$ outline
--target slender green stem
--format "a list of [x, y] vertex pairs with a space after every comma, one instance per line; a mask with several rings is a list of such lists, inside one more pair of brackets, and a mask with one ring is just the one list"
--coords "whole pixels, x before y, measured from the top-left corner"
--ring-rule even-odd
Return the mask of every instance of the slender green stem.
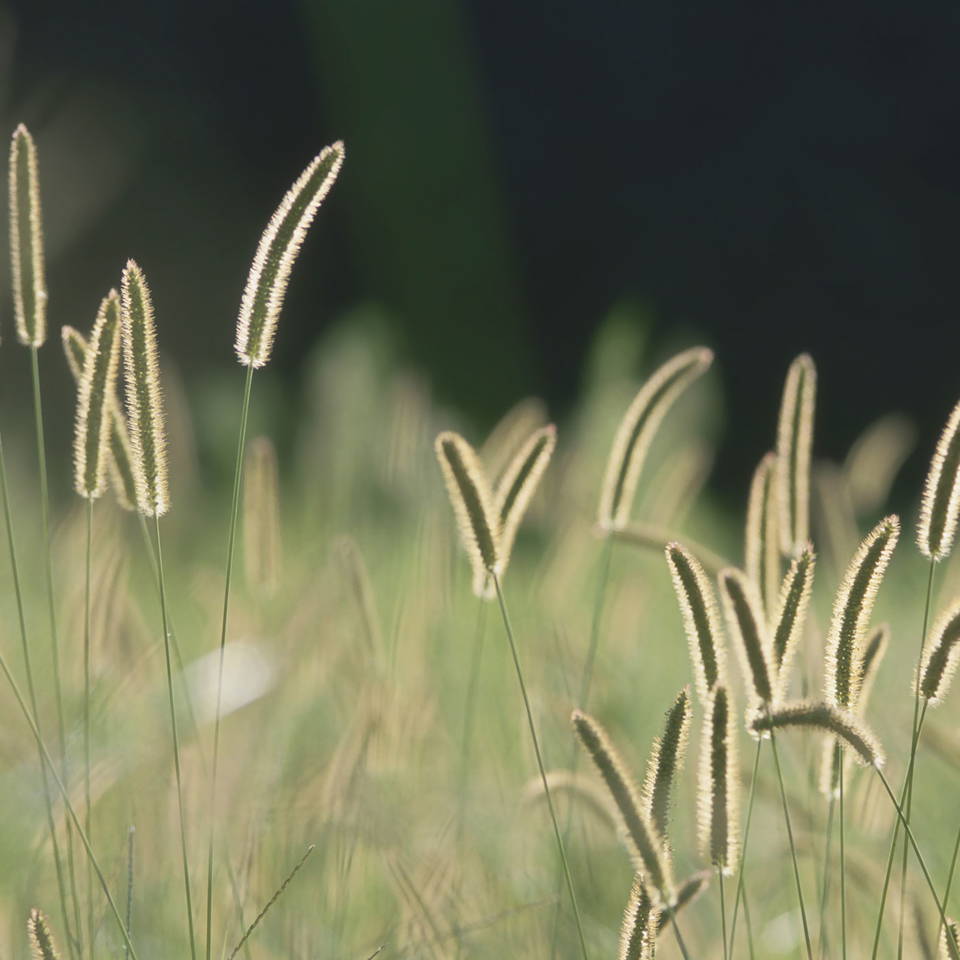
[[[943, 902], [944, 910], [949, 909], [949, 900], [953, 879], [958, 857], [958, 853], [960, 853], [960, 828], [958, 830], [955, 841], [943, 897]], [[938, 939], [942, 930], [942, 926], [938, 928]]]
[[205, 960], [211, 960], [212, 928], [212, 906], [217, 789], [222, 699], [222, 683], [235, 545], [238, 519], [244, 455], [254, 368], [248, 364], [244, 386], [237, 449], [225, 568], [225, 580], [219, 648], [217, 692], [215, 713], [209, 807], [210, 826], [207, 856]]
[[461, 752], [460, 791], [462, 806], [466, 803], [470, 766], [470, 757], [474, 724], [476, 699], [484, 641], [486, 601], [480, 599], [480, 603], [472, 646], [469, 677], [465, 700]]
[[[899, 820], [902, 825], [938, 910], [939, 917], [942, 925], [946, 927], [947, 923], [943, 904], [939, 898], [924, 859], [920, 851], [911, 828], [905, 817], [904, 811], [896, 799], [889, 784], [880, 767], [876, 766], [874, 768], [883, 785], [885, 790], [895, 809]], [[950, 960], [960, 960], [960, 952], [952, 938], [947, 938], [950, 955]]]
[[[39, 724], [39, 715], [28, 640], [24, 608], [7, 484], [6, 469], [2, 440], [0, 440], [0, 486], [17, 610], [19, 628], [30, 707], [35, 721]], [[38, 751], [38, 759], [43, 785], [47, 820], [51, 841], [66, 938], [71, 959], [78, 945], [79, 930], [74, 934], [69, 919], [67, 894], [62, 861], [53, 812], [53, 798], [46, 768]], [[72, 890], [75, 910], [77, 910], [75, 885]]]
[[750, 786], [740, 862], [738, 869], [738, 877], [730, 933], [730, 951], [733, 952], [735, 948], [736, 929], [739, 907], [744, 894], [744, 885], [745, 881], [744, 872], [746, 862], [758, 772], [759, 761], [763, 740], [758, 738]]
[[175, 704], [166, 597], [159, 517], [154, 515], [157, 552], [158, 574], [160, 588], [160, 599], [168, 698], [171, 724], [172, 743], [176, 781], [181, 852], [185, 898], [191, 954], [192, 960], [196, 960], [196, 950], [186, 834], [186, 826], [183, 799], [179, 736]]
[[[83, 729], [84, 773], [85, 829], [89, 840], [93, 836], [91, 827], [92, 815], [91, 786], [91, 738], [90, 734], [91, 700], [91, 633], [92, 625], [91, 602], [92, 534], [93, 500], [88, 498], [86, 504], [86, 533], [85, 556], [83, 669], [84, 683]], [[91, 867], [88, 860], [87, 869], [88, 905], [87, 925], [88, 929], [88, 940], [91, 956], [95, 955], [94, 887]]]
[[786, 829], [791, 853], [792, 863], [802, 922], [807, 956], [808, 960], [812, 960], [813, 955], [798, 864], [794, 839], [784, 783], [777, 749], [775, 732], [771, 729], [770, 734], [771, 746], [774, 758], [779, 785]]
[[819, 914], [819, 932], [818, 955], [822, 960], [826, 956], [827, 940], [826, 908], [831, 870], [831, 856], [833, 825], [835, 814], [835, 798], [831, 790], [828, 807], [824, 859], [823, 876]]
[[[128, 830], [127, 884], [126, 921], [125, 919], [126, 928], [128, 932], [132, 930], [133, 896], [134, 884], [134, 852], [135, 828], [132, 824]], [[124, 954], [125, 960], [129, 959], [129, 948], [125, 943], [124, 948]]]
[[841, 917], [841, 934], [842, 956], [843, 960], [847, 958], [846, 937], [846, 894], [845, 871], [845, 832], [844, 823], [845, 819], [844, 804], [844, 762], [843, 747], [838, 744], [835, 749], [839, 767], [839, 818], [840, 862]]
[[750, 960], [755, 960], [752, 923], [749, 905], [749, 899], [745, 891], [743, 899], [744, 915], [747, 928], [748, 938], [748, 947]]
[[723, 944], [723, 952], [724, 960], [728, 960], [729, 956], [727, 936], [726, 914], [723, 872], [718, 865], [717, 870], [719, 889], [719, 894], [721, 921], [721, 928]]
[[550, 789], [543, 761], [535, 725], [517, 649], [499, 578], [496, 574], [492, 574], [502, 618], [507, 636], [525, 710], [534, 751], [550, 815], [576, 925], [582, 956], [587, 960], [587, 951], [577, 899], [561, 833], [557, 819]]

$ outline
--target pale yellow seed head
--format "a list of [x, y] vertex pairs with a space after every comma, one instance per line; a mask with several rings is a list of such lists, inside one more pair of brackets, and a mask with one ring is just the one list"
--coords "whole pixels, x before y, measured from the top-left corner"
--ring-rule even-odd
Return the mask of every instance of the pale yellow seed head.
[[9, 168], [10, 240], [13, 302], [18, 340], [25, 346], [40, 347], [46, 340], [47, 291], [45, 273], [42, 222], [37, 151], [33, 138], [25, 126], [21, 123], [14, 132], [11, 142]]
[[951, 551], [960, 514], [960, 401], [953, 409], [937, 444], [924, 485], [917, 535], [918, 548], [923, 555], [935, 561], [943, 560]]
[[779, 516], [778, 485], [776, 481], [776, 455], [771, 452], [764, 456], [754, 473], [749, 492], [745, 538], [745, 567], [748, 577], [753, 581], [760, 593], [765, 614], [769, 619], [776, 605], [778, 583], [780, 579]]
[[716, 685], [706, 703], [701, 738], [700, 767], [698, 781], [698, 830], [699, 846], [704, 857], [727, 876], [735, 870], [739, 857], [739, 789], [735, 709], [729, 690], [724, 685]]
[[810, 472], [816, 387], [816, 371], [812, 358], [807, 354], [801, 354], [792, 363], [787, 373], [780, 411], [777, 435], [777, 476], [780, 517], [780, 547], [785, 556], [793, 556], [809, 539]]

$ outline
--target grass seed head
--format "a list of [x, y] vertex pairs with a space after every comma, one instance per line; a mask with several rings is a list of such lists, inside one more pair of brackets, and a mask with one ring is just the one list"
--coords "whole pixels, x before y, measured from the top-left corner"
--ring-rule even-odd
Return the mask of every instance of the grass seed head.
[[747, 575], [756, 585], [768, 617], [772, 614], [776, 605], [780, 571], [779, 520], [778, 487], [776, 480], [776, 455], [771, 452], [764, 456], [753, 475], [748, 501], [745, 541], [745, 566]]
[[792, 362], [787, 374], [780, 410], [777, 435], [777, 477], [780, 514], [780, 547], [785, 556], [793, 556], [809, 539], [810, 472], [816, 387], [816, 371], [812, 358], [807, 354], [801, 354]]
[[621, 928], [618, 960], [652, 960], [655, 954], [655, 947], [662, 909], [656, 905], [649, 895], [644, 885], [642, 876], [638, 874], [634, 877]]
[[724, 685], [718, 685], [713, 690], [707, 703], [702, 733], [698, 790], [698, 829], [701, 851], [712, 865], [728, 876], [735, 869], [739, 856], [738, 812], [739, 806], [739, 784], [734, 709], [729, 690]]
[[926, 477], [922, 497], [917, 536], [918, 547], [923, 555], [937, 562], [949, 556], [954, 541], [960, 509], [960, 400], [954, 407], [940, 436]]
[[930, 705], [936, 705], [944, 699], [948, 692], [960, 658], [960, 600], [957, 600], [939, 617], [925, 646], [923, 658], [920, 667], [920, 692]]
[[654, 740], [649, 759], [643, 789], [645, 812], [665, 844], [667, 840], [671, 799], [676, 778], [684, 763], [692, 713], [689, 687], [683, 687], [666, 715], [662, 735]]
[[25, 346], [41, 347], [46, 339], [47, 290], [45, 276], [42, 219], [37, 151], [33, 138], [25, 126], [21, 123], [14, 132], [11, 143], [9, 165], [10, 240], [13, 303], [18, 340]]
[[29, 914], [27, 922], [27, 931], [33, 960], [59, 960], [59, 955], [52, 937], [46, 917], [42, 911], [32, 908]]
[[751, 698], [751, 706], [773, 702], [775, 673], [770, 661], [770, 644], [758, 594], [750, 580], [740, 571], [734, 568], [728, 568], [720, 572], [719, 579], [720, 593], [729, 633], [734, 639], [740, 659], [745, 683]]
[[773, 619], [771, 652], [776, 679], [775, 698], [783, 699], [787, 695], [789, 684], [789, 672], [806, 623], [806, 616], [813, 585], [816, 557], [811, 544], [807, 544], [794, 559], [781, 585], [779, 598]]

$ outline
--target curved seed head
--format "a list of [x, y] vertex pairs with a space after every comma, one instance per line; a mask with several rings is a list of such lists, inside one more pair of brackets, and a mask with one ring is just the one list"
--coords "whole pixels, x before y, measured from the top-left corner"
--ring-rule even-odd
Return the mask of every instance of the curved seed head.
[[665, 552], [670, 569], [688, 640], [696, 685], [701, 702], [706, 702], [714, 686], [725, 678], [725, 650], [713, 588], [699, 561], [681, 545], [674, 542], [667, 545]]
[[889, 516], [880, 522], [862, 542], [850, 562], [834, 602], [832, 619], [826, 642], [826, 665], [825, 694], [828, 702], [845, 709], [853, 707], [857, 702], [859, 686], [862, 681], [863, 640], [871, 616], [877, 593], [899, 536], [900, 525], [897, 516]]
[[789, 684], [789, 672], [806, 623], [806, 616], [813, 585], [816, 557], [811, 544], [807, 544], [794, 559], [781, 585], [779, 598], [773, 619], [772, 642], [772, 655], [776, 678], [775, 697], [781, 699], [786, 696]]
[[770, 646], [759, 598], [753, 585], [742, 572], [733, 568], [727, 568], [719, 574], [720, 594], [729, 633], [734, 639], [736, 648], [740, 657], [743, 674], [752, 706], [771, 703], [773, 699], [774, 683], [774, 673], [770, 660]]
[[920, 693], [932, 706], [942, 702], [948, 692], [960, 658], [960, 600], [956, 600], [937, 620], [925, 646], [920, 668]]
[[[678, 885], [676, 894], [670, 905], [674, 913], [695, 902], [709, 885], [714, 876], [713, 870], [702, 870], [693, 874]], [[658, 926], [658, 933], [662, 932], [670, 920], [669, 915], [665, 913], [661, 916]]]
[[499, 531], [498, 517], [487, 481], [473, 449], [460, 435], [451, 431], [444, 431], [435, 440], [435, 450], [445, 481], [449, 498], [457, 520], [462, 542], [471, 560], [474, 572], [474, 583], [485, 583], [489, 574], [499, 573], [499, 557], [498, 553]]
[[652, 960], [655, 954], [655, 947], [662, 909], [656, 905], [647, 892], [641, 875], [636, 874], [633, 881], [621, 928], [619, 952], [619, 960]]
[[809, 506], [810, 472], [816, 387], [816, 371], [812, 358], [807, 354], [801, 354], [792, 363], [787, 373], [780, 411], [777, 435], [777, 480], [779, 489], [780, 525], [780, 543], [782, 552], [790, 557], [809, 540]]
[[14, 132], [11, 143], [9, 167], [10, 239], [13, 301], [18, 340], [25, 346], [40, 347], [46, 340], [46, 310], [48, 297], [45, 278], [42, 219], [37, 152], [33, 138], [25, 126], [21, 123]]
[[941, 927], [938, 945], [938, 960], [952, 960], [960, 951], [960, 926], [955, 920], [948, 917], [946, 925]]
[[918, 547], [923, 555], [935, 561], [941, 560], [949, 555], [955, 537], [960, 507], [960, 400], [951, 413], [937, 444], [924, 485], [917, 536]]
[[243, 525], [245, 570], [247, 581], [251, 587], [269, 595], [275, 592], [280, 582], [282, 569], [282, 547], [278, 472], [276, 451], [271, 440], [264, 435], [252, 439], [248, 449], [245, 468]]
[[149, 289], [143, 272], [134, 261], [129, 260], [122, 275], [121, 304], [122, 337], [131, 456], [138, 510], [145, 516], [163, 516], [170, 507], [169, 496], [163, 402], [159, 373], [154, 315]]
[[[112, 406], [115, 401], [120, 348], [120, 301], [116, 290], [111, 290], [101, 303], [85, 355], [79, 383], [74, 443], [74, 484], [78, 495], [90, 499], [96, 499], [102, 494], [106, 478], [112, 420]], [[77, 344], [71, 344], [71, 355]]]
[[598, 522], [601, 529], [608, 531], [620, 528], [627, 524], [642, 467], [654, 435], [667, 412], [683, 391], [709, 368], [713, 359], [713, 352], [703, 347], [696, 347], [675, 356], [652, 374], [631, 403], [618, 428], [607, 464], [598, 511]]
[[478, 455], [489, 477], [498, 485], [500, 479], [519, 448], [535, 431], [547, 424], [548, 420], [546, 406], [542, 400], [536, 397], [528, 397], [519, 401], [505, 413], [495, 425], [478, 450]]
[[642, 792], [645, 812], [665, 845], [667, 842], [670, 808], [675, 780], [684, 763], [692, 713], [689, 687], [683, 687], [666, 715], [662, 735], [654, 740], [649, 759]]
[[241, 365], [263, 367], [269, 360], [278, 321], [292, 268], [304, 239], [319, 207], [337, 178], [344, 159], [344, 145], [339, 141], [324, 149], [307, 167], [286, 194], [262, 235], [251, 267], [241, 304], [236, 331], [235, 350]]
[[33, 908], [29, 914], [27, 922], [27, 931], [33, 960], [59, 960], [59, 955], [50, 932], [46, 916], [40, 910]]
[[777, 593], [780, 577], [779, 516], [778, 487], [776, 480], [776, 455], [772, 452], [765, 455], [753, 474], [748, 501], [745, 541], [745, 564], [747, 576], [757, 585], [767, 618], [773, 613], [777, 602]]
[[889, 625], [883, 623], [872, 630], [864, 643], [864, 653], [862, 662], [858, 696], [855, 710], [860, 717], [864, 715], [871, 691], [885, 653], [889, 644], [890, 630]]
[[735, 869], [739, 856], [738, 811], [739, 789], [734, 709], [728, 688], [719, 684], [712, 692], [707, 704], [702, 736], [698, 790], [698, 829], [701, 851], [711, 864], [728, 876]]

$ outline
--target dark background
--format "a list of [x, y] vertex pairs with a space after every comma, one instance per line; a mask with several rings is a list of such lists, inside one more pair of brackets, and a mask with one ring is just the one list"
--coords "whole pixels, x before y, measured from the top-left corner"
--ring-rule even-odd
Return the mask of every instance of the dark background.
[[874, 2], [827, 5], [668, 2], [451, 0], [278, 0], [268, 3], [16, 3], [2, 21], [5, 119], [31, 125], [40, 146], [50, 250], [51, 330], [68, 321], [85, 327], [127, 256], [136, 256], [151, 277], [166, 348], [191, 382], [231, 364], [232, 323], [258, 234], [285, 189], [322, 144], [343, 137], [348, 161], [295, 274], [273, 362], [294, 391], [305, 350], [345, 309], [366, 300], [388, 308], [402, 355], [428, 372], [440, 398], [467, 410], [481, 430], [517, 398], [540, 392], [560, 417], [575, 402], [586, 349], [602, 318], [624, 297], [643, 305], [658, 353], [699, 340], [716, 347], [727, 400], [727, 428], [717, 476], [722, 489], [738, 491], [770, 439], [784, 370], [798, 350], [813, 352], [820, 371], [819, 447], [836, 456], [876, 414], [902, 408], [920, 423], [921, 461], [960, 390], [960, 295], [956, 268], [960, 196], [957, 57], [960, 10], [955, 4]]

